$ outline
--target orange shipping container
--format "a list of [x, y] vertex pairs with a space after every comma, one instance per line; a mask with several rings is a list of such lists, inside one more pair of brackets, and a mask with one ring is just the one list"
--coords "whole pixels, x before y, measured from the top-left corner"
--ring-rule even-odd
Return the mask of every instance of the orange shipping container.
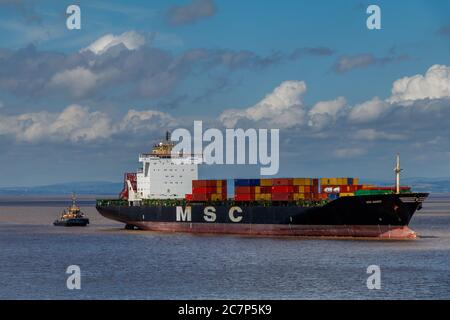
[[272, 183], [272, 179], [260, 179], [260, 186], [272, 186], [273, 182]]
[[273, 186], [289, 186], [293, 185], [293, 179], [291, 178], [275, 178], [277, 179], [273, 179]]
[[272, 189], [272, 193], [294, 193], [294, 186], [288, 185], [279, 185], [277, 186], [273, 186]]

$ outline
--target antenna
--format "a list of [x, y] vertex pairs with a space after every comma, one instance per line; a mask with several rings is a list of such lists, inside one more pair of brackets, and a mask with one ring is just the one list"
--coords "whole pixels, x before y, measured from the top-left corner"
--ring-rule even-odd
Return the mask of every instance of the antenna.
[[400, 174], [402, 170], [400, 167], [400, 156], [401, 155], [397, 154], [396, 159], [396, 168], [395, 166], [394, 171], [396, 175], [396, 194], [399, 194], [400, 192]]

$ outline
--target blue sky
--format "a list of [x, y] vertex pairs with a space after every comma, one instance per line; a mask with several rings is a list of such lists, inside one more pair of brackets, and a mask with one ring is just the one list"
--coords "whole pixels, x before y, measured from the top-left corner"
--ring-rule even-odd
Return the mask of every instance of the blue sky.
[[[122, 171], [134, 170], [137, 165], [137, 153], [148, 149], [165, 128], [192, 127], [192, 120], [203, 120], [212, 126], [275, 127], [281, 130], [281, 176], [357, 176], [371, 178], [390, 178], [394, 152], [402, 153], [408, 176], [450, 176], [449, 94], [450, 38], [450, 3], [445, 1], [245, 1], [194, 0], [166, 1], [52, 1], [0, 0], [0, 137], [2, 177], [0, 186], [34, 185], [58, 182], [92, 180], [120, 180]], [[268, 103], [264, 98], [285, 85], [287, 80], [297, 89], [296, 106], [283, 105], [281, 111], [256, 118], [248, 108]], [[219, 167], [201, 169], [205, 176], [234, 176], [259, 172], [250, 168]], [[67, 30], [65, 10], [72, 3], [81, 7], [82, 30]], [[381, 7], [382, 30], [366, 29], [366, 8], [371, 3]], [[113, 41], [111, 47], [102, 47], [98, 40]], [[274, 122], [271, 117], [293, 119], [287, 122]]]

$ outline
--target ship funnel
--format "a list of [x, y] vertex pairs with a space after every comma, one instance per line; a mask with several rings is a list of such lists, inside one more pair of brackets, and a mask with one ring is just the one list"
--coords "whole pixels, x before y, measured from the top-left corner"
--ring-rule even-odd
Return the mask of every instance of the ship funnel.
[[397, 154], [396, 159], [396, 166], [394, 170], [394, 171], [396, 175], [396, 194], [399, 194], [400, 192], [400, 174], [402, 170], [400, 167], [400, 156], [401, 155]]

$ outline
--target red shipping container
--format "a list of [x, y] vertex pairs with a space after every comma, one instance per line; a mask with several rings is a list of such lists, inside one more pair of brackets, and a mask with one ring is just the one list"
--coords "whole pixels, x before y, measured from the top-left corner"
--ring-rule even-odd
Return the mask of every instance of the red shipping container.
[[272, 193], [272, 200], [275, 201], [292, 201], [293, 199], [293, 195], [289, 193]]
[[193, 198], [192, 194], [186, 194], [185, 196], [185, 200], [188, 200], [189, 201], [193, 199]]
[[193, 190], [192, 194], [210, 194], [215, 193], [217, 189], [214, 187], [195, 187], [191, 190]]
[[235, 194], [246, 194], [255, 193], [255, 191], [254, 187], [244, 186], [236, 186], [235, 189]]
[[192, 183], [192, 187], [195, 188], [203, 187], [207, 187], [207, 181], [205, 180], [193, 180]]
[[209, 201], [211, 197], [210, 195], [206, 194], [193, 194], [192, 197], [192, 201]]
[[272, 191], [272, 187], [270, 186], [261, 186], [260, 189], [260, 193], [271, 193]]
[[273, 194], [276, 193], [294, 193], [294, 186], [290, 185], [280, 185], [276, 186], [273, 186], [271, 191]]
[[236, 202], [237, 201], [253, 201], [255, 199], [254, 194], [247, 193], [249, 194], [236, 194], [234, 198]]
[[272, 180], [272, 185], [275, 186], [286, 186], [293, 185], [293, 179], [291, 178], [277, 178]]

